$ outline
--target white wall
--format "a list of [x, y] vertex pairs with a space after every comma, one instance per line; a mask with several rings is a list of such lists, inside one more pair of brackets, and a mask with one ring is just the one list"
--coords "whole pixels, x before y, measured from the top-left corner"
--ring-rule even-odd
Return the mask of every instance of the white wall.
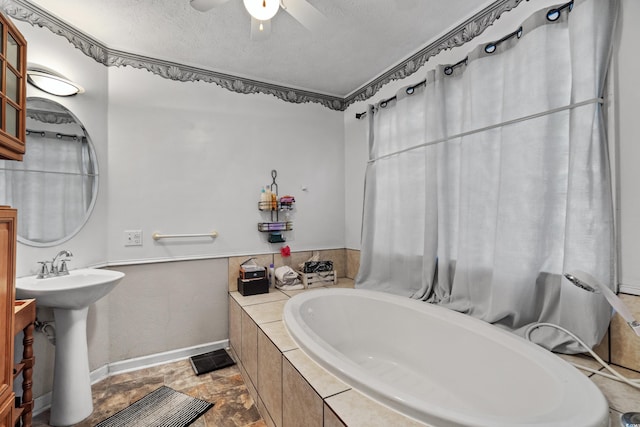
[[[290, 104], [268, 95], [243, 95], [234, 93], [207, 82], [183, 83], [156, 77], [146, 71], [129, 68], [109, 68], [109, 140], [110, 176], [108, 240], [110, 262], [120, 262], [274, 252], [282, 246], [267, 243], [267, 234], [257, 232], [257, 223], [268, 219], [256, 210], [261, 188], [272, 182], [270, 171], [276, 168], [280, 195], [289, 194], [296, 196], [296, 208], [293, 214], [294, 231], [286, 234], [288, 244], [293, 251], [344, 247], [344, 169], [342, 114], [315, 104]], [[203, 233], [215, 229], [220, 233], [217, 239], [167, 240], [156, 242], [150, 237], [154, 233]], [[123, 247], [123, 231], [142, 228], [144, 239], [143, 247]]]
[[66, 39], [54, 35], [48, 30], [13, 20], [15, 24], [25, 37], [28, 43], [27, 54], [27, 62], [42, 65], [57, 71], [73, 81], [79, 82], [87, 92], [76, 97], [58, 97], [49, 95], [27, 84], [27, 97], [40, 97], [50, 99], [61, 104], [71, 111], [85, 125], [88, 134], [97, 152], [100, 176], [98, 198], [92, 214], [87, 223], [74, 238], [58, 246], [44, 249], [19, 244], [17, 254], [17, 277], [38, 273], [37, 261], [50, 260], [61, 249], [69, 249], [74, 255], [69, 265], [72, 268], [104, 263], [107, 256], [107, 247], [106, 236], [108, 171], [107, 156], [108, 149], [107, 130], [107, 69], [89, 58], [69, 44]]
[[637, 188], [640, 181], [640, 144], [638, 139], [640, 134], [640, 121], [638, 117], [640, 110], [640, 89], [638, 85], [638, 76], [640, 76], [640, 59], [638, 55], [638, 42], [640, 38], [640, 28], [637, 23], [640, 18], [640, 2], [633, 0], [622, 0], [618, 24], [619, 35], [614, 52], [615, 72], [614, 78], [616, 97], [614, 101], [616, 127], [615, 132], [618, 150], [619, 210], [620, 277], [621, 289], [626, 292], [640, 295], [640, 233], [640, 193]]

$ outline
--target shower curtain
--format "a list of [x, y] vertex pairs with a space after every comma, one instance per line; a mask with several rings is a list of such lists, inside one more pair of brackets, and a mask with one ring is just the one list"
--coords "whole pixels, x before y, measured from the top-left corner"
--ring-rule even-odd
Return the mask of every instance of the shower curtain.
[[[538, 11], [500, 41], [478, 47], [457, 64], [441, 65], [427, 74], [425, 83], [400, 90], [394, 98], [370, 107], [370, 159], [366, 174], [361, 261], [356, 287], [380, 290], [448, 307], [521, 334], [534, 322], [551, 322], [572, 330], [591, 347], [599, 343], [606, 331], [612, 310], [602, 296], [574, 287], [562, 275], [573, 270], [584, 270], [612, 288], [615, 282], [614, 230], [610, 173], [601, 102], [618, 6], [618, 1], [579, 0]], [[570, 353], [584, 351], [568, 337], [552, 328], [538, 328], [531, 337], [549, 349]]]

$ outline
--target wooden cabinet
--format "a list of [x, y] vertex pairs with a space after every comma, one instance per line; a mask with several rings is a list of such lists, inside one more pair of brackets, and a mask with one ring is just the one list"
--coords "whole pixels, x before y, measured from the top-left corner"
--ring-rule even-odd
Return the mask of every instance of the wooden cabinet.
[[[14, 405], [13, 379], [14, 359], [13, 345], [14, 341], [14, 319], [15, 281], [16, 227], [16, 210], [0, 205], [0, 426], [11, 426], [12, 414], [12, 409]], [[5, 422], [7, 418], [8, 416], [9, 422]]]
[[15, 426], [19, 417], [22, 421], [22, 427], [32, 427], [33, 398], [32, 387], [33, 369], [35, 362], [35, 358], [33, 352], [34, 333], [36, 314], [36, 303], [35, 299], [15, 300], [14, 313], [14, 337], [23, 331], [23, 348], [21, 360], [14, 366], [13, 375], [14, 381], [20, 374], [22, 377], [22, 393], [13, 414], [13, 424]]
[[25, 151], [26, 131], [26, 81], [27, 77], [26, 52], [26, 42], [24, 38], [10, 20], [0, 13], [0, 135], [0, 159], [21, 160]]
[[12, 414], [12, 409], [13, 403], [9, 401], [5, 401], [7, 402], [0, 403], [0, 427], [12, 427], [12, 421], [13, 423]]

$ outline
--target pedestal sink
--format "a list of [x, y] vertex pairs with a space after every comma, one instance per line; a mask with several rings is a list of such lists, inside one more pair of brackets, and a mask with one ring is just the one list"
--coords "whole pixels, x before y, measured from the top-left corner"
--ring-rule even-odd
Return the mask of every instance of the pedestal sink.
[[97, 269], [80, 269], [69, 271], [70, 275], [39, 279], [34, 276], [18, 278], [16, 282], [16, 290], [17, 298], [24, 299], [36, 298], [36, 305], [53, 308], [56, 328], [56, 339], [54, 377], [50, 421], [51, 426], [68, 426], [78, 423], [90, 415], [93, 409], [87, 346], [86, 327], [88, 307], [111, 291], [124, 276], [122, 272]]

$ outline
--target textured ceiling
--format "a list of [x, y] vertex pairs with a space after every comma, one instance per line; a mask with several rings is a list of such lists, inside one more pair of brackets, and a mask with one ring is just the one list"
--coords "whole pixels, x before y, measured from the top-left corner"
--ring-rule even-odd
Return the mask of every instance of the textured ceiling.
[[271, 33], [266, 40], [252, 41], [250, 37], [250, 18], [241, 0], [232, 0], [207, 12], [199, 12], [192, 8], [187, 0], [29, 0], [34, 4], [103, 43], [110, 48], [254, 80], [341, 97], [347, 96], [476, 13], [494, 2], [473, 0], [307, 0], [328, 18], [326, 26], [312, 33], [281, 8], [272, 20]]

